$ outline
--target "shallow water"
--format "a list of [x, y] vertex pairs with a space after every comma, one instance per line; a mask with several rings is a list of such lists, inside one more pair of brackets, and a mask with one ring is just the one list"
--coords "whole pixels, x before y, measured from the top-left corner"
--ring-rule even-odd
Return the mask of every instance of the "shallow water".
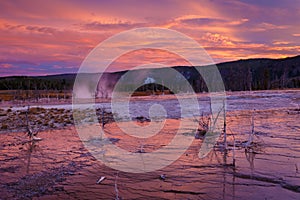
[[[38, 136], [44, 139], [38, 142], [28, 142], [24, 133], [7, 133], [1, 134], [0, 156], [0, 199], [29, 199], [33, 198], [46, 199], [55, 199], [59, 198], [72, 199], [114, 199], [118, 197], [124, 199], [299, 199], [300, 195], [300, 129], [299, 120], [300, 112], [296, 109], [300, 99], [299, 92], [291, 92], [265, 92], [241, 93], [229, 95], [227, 103], [229, 108], [227, 114], [228, 149], [227, 153], [219, 147], [221, 146], [222, 138], [208, 156], [203, 159], [198, 158], [198, 153], [202, 143], [201, 139], [195, 139], [190, 147], [180, 158], [170, 165], [158, 171], [136, 174], [119, 171], [110, 168], [98, 161], [86, 150], [73, 126], [59, 130], [52, 130], [41, 132]], [[148, 140], [144, 139], [136, 139], [125, 135], [117, 128], [115, 123], [107, 124], [105, 128], [107, 136], [115, 139], [114, 144], [132, 152], [138, 151], [143, 143], [144, 155], [169, 143], [177, 129], [178, 119], [168, 119], [162, 132]], [[252, 152], [242, 147], [242, 143], [248, 139], [251, 128], [251, 112], [255, 108], [254, 118], [255, 132], [254, 141], [256, 145]], [[235, 152], [236, 163], [233, 167], [233, 137], [236, 142]], [[100, 184], [95, 184], [101, 176], [106, 176], [105, 180]], [[160, 175], [165, 175], [165, 180], [160, 179]]]
[[[252, 91], [230, 92], [226, 92], [226, 111], [245, 110], [250, 110], [254, 109], [258, 110], [263, 109], [275, 109], [291, 107], [292, 108], [296, 108], [300, 106], [300, 90], [272, 90], [268, 91]], [[169, 114], [168, 118], [176, 118], [180, 113], [180, 108], [178, 105], [178, 101], [174, 95], [162, 95], [160, 96], [134, 97], [133, 96], [130, 102], [130, 112], [134, 115], [140, 115], [144, 116], [148, 115], [148, 108], [155, 103], [163, 105], [166, 110]], [[207, 112], [209, 111], [210, 96], [209, 93], [202, 93], [197, 95], [199, 103], [200, 111]], [[49, 104], [42, 104], [34, 103], [33, 107], [42, 107], [48, 109], [54, 108], [63, 109], [72, 109], [72, 104], [53, 105]], [[97, 103], [94, 105], [90, 105], [91, 107], [95, 106], [97, 108], [104, 108], [111, 112], [111, 102], [103, 102], [101, 103]], [[27, 107], [17, 106], [11, 109], [18, 110], [27, 109]], [[182, 97], [187, 97], [190, 95], [182, 95]], [[9, 107], [2, 107], [5, 109]]]

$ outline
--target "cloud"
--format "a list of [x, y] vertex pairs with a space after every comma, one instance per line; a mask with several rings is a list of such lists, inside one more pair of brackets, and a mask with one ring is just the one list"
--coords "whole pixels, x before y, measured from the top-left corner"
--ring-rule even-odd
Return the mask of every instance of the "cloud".
[[252, 31], [259, 31], [274, 30], [283, 29], [287, 29], [289, 26], [285, 25], [277, 25], [269, 23], [264, 22], [259, 24], [254, 28], [253, 27]]
[[[294, 0], [283, 1], [279, 0], [268, 1], [246, 0], [213, 1], [209, 0], [198, 1], [194, 0], [181, 1], [177, 0], [156, 0], [150, 1], [142, 0], [122, 1], [118, 0], [80, 1], [55, 0], [47, 2], [35, 0], [29, 2], [25, 0], [16, 1], [0, 1], [0, 63], [4, 64], [1, 73], [34, 73], [55, 73], [76, 71], [84, 59], [95, 46], [106, 39], [122, 31], [143, 26], [172, 28], [189, 36], [201, 44], [216, 61], [224, 61], [254, 57], [274, 57], [291, 56], [299, 54], [300, 36], [299, 13], [300, 1]], [[161, 63], [166, 58], [165, 63], [172, 64], [170, 55], [160, 51], [144, 52], [134, 52], [129, 59], [123, 59], [118, 65], [120, 69], [125, 69], [126, 63], [135, 57], [142, 60], [147, 59]], [[120, 49], [128, 49], [133, 43], [126, 37], [123, 42], [116, 44]], [[170, 37], [168, 41], [154, 40], [153, 45], [166, 45], [176, 39]], [[173, 57], [175, 63], [179, 63], [180, 59]]]
[[291, 43], [287, 41], [275, 41], [274, 40], [273, 45], [288, 45]]
[[0, 68], [8, 69], [13, 68], [13, 65], [8, 63], [1, 63], [0, 66]]
[[26, 29], [30, 31], [39, 33], [48, 34], [53, 34], [58, 30], [56, 29], [51, 27], [47, 27], [31, 26], [27, 26]]
[[206, 43], [208, 45], [214, 46], [217, 45], [224, 47], [225, 46], [234, 46], [234, 44], [235, 42], [230, 39], [230, 38], [217, 33], [207, 33], [200, 39]]
[[144, 23], [133, 23], [129, 21], [118, 21], [111, 23], [105, 23], [98, 21], [94, 21], [92, 22], [77, 24], [75, 24], [75, 26], [79, 26], [81, 30], [101, 31], [105, 31], [110, 30], [110, 31], [115, 30], [125, 30], [146, 26], [148, 25]]
[[191, 18], [187, 19], [183, 19], [179, 21], [182, 23], [193, 25], [214, 25], [224, 23], [228, 21], [222, 19], [208, 18]]
[[182, 23], [188, 24], [191, 25], [204, 26], [202, 25], [209, 26], [223, 26], [221, 27], [230, 26], [235, 26], [240, 25], [249, 21], [249, 19], [243, 18], [239, 20], [229, 20], [217, 18], [205, 18], [199, 17], [201, 18], [196, 17], [194, 18], [190, 16], [189, 17], [185, 17], [177, 19], [179, 21]]

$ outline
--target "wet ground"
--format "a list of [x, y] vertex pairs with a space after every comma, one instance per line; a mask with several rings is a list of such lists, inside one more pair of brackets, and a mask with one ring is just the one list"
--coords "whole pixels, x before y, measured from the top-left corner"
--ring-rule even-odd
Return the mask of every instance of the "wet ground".
[[[300, 96], [297, 92], [269, 93], [262, 97], [249, 94], [243, 97], [229, 96], [228, 104], [237, 107], [240, 103], [240, 109], [232, 109], [227, 112], [228, 151], [221, 148], [222, 138], [208, 156], [203, 159], [198, 158], [198, 153], [203, 139], [195, 139], [190, 147], [180, 158], [170, 165], [158, 171], [138, 174], [122, 172], [107, 167], [91, 155], [83, 145], [74, 126], [70, 125], [58, 130], [54, 129], [42, 131], [37, 135], [44, 140], [34, 142], [29, 140], [24, 132], [1, 133], [0, 156], [0, 199], [132, 199], [299, 199], [300, 195], [300, 128], [299, 121], [300, 111], [297, 106]], [[174, 118], [166, 120], [166, 125], [162, 132], [156, 136], [150, 141], [144, 140], [142, 154], [146, 154], [168, 143], [173, 136], [179, 119]], [[141, 145], [140, 141], [132, 140], [121, 133], [114, 122], [104, 126], [108, 137], [114, 138], [114, 144], [119, 146], [129, 151], [139, 152]], [[251, 119], [253, 106], [257, 108], [254, 114], [254, 137], [253, 147], [247, 150], [243, 145], [248, 139], [251, 128]], [[236, 142], [235, 152], [235, 167], [233, 163], [233, 137]], [[106, 177], [100, 184], [96, 183], [102, 176]]]

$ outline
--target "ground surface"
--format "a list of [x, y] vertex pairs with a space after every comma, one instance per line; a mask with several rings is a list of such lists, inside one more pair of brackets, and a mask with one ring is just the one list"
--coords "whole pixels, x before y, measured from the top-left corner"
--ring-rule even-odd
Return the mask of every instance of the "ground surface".
[[[10, 131], [11, 124], [7, 123], [7, 130], [2, 129], [0, 151], [0, 199], [62, 199], [117, 199], [178, 199], [299, 199], [300, 193], [300, 142], [299, 109], [297, 105], [300, 100], [299, 91], [288, 91], [284, 92], [239, 93], [228, 96], [227, 128], [228, 132], [228, 151], [226, 155], [217, 145], [204, 160], [197, 157], [203, 139], [194, 140], [191, 146], [180, 158], [170, 165], [158, 171], [137, 174], [118, 171], [107, 167], [92, 156], [82, 143], [75, 128], [72, 124], [65, 126], [59, 126], [46, 129], [37, 135], [44, 140], [31, 143], [25, 133], [14, 127], [14, 131]], [[142, 143], [144, 154], [154, 151], [167, 144], [173, 137], [179, 121], [177, 110], [176, 106], [169, 106], [177, 102], [172, 99], [165, 98], [161, 101], [155, 100], [171, 107], [168, 111], [168, 119], [162, 132], [155, 136], [151, 140], [130, 138], [123, 134], [114, 122], [105, 125], [107, 137], [112, 138], [115, 145], [132, 152], [140, 152]], [[255, 132], [254, 141], [255, 145], [251, 151], [246, 151], [242, 144], [246, 141], [251, 130], [251, 115], [253, 108], [256, 108], [254, 118]], [[151, 98], [141, 101], [134, 101], [132, 105], [134, 110], [139, 110], [139, 106], [145, 108], [151, 104]], [[54, 116], [66, 115], [66, 119], [71, 117], [66, 105], [65, 110], [57, 112]], [[233, 167], [233, 137], [238, 145], [235, 149], [236, 165]], [[138, 112], [133, 112], [137, 116], [145, 116], [144, 109]], [[207, 103], [207, 96], [198, 101], [203, 103], [203, 108]], [[106, 177], [100, 184], [96, 183], [102, 175]], [[12, 108], [12, 113], [22, 110], [22, 106], [18, 109]], [[7, 107], [2, 111], [7, 113]], [[33, 114], [33, 121], [41, 117], [34, 118]], [[162, 180], [161, 175], [166, 176]]]

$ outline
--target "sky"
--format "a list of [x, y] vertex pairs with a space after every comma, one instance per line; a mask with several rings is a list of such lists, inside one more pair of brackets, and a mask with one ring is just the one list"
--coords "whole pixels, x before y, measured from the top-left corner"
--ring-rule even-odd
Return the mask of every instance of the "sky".
[[[215, 63], [252, 58], [281, 58], [295, 56], [300, 54], [300, 0], [196, 0], [123, 0], [75, 0], [71, 1], [63, 0], [42, 1], [38, 0], [11, 0], [9, 1], [0, 1], [0, 76], [19, 75], [42, 75], [68, 73], [76, 73], [84, 60], [97, 45], [116, 34], [136, 28], [145, 27], [155, 27], [171, 29], [184, 34], [198, 42], [207, 52]], [[116, 71], [128, 69], [133, 66], [146, 61], [162, 63], [166, 65], [185, 65], [185, 61], [172, 53], [160, 50], [145, 50], [142, 49], [120, 55], [107, 71]], [[119, 45], [120, 49], [132, 44], [126, 41]], [[163, 46], [164, 40], [159, 43]]]

